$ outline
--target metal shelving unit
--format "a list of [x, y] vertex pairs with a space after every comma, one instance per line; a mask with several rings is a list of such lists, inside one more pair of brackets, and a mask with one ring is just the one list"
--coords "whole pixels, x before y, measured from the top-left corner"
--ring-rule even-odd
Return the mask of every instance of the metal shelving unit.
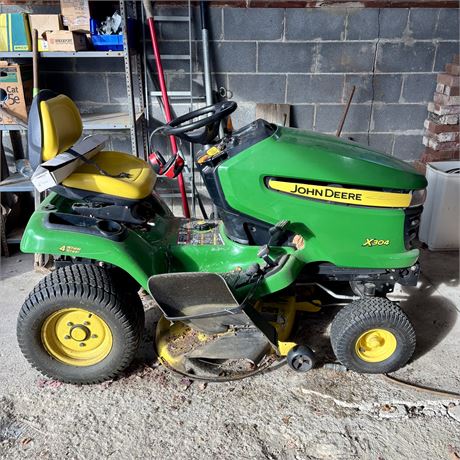
[[[55, 51], [39, 52], [40, 57], [49, 59], [56, 58], [66, 59], [95, 58], [124, 58], [126, 85], [128, 100], [128, 112], [82, 114], [83, 128], [91, 130], [117, 130], [130, 129], [132, 153], [138, 156], [145, 156], [147, 141], [145, 130], [145, 120], [144, 85], [142, 77], [141, 60], [138, 55], [128, 45], [127, 22], [127, 14], [133, 19], [137, 19], [137, 9], [135, 1], [120, 0], [120, 12], [123, 22], [123, 51], [93, 51], [61, 52]], [[19, 59], [32, 58], [32, 52], [0, 52], [0, 59], [10, 59], [15, 58]], [[0, 125], [0, 131], [25, 130], [23, 126], [12, 124], [10, 125]], [[133, 86], [133, 69], [135, 69], [137, 88]], [[142, 152], [140, 152], [139, 139], [142, 144]]]
[[[115, 112], [113, 113], [102, 113], [98, 114], [96, 113], [82, 114], [83, 129], [92, 130], [122, 130], [129, 129], [131, 125], [128, 112]], [[0, 125], [0, 131], [16, 131], [27, 130], [27, 127], [16, 124], [12, 124], [10, 125]], [[144, 116], [144, 112], [136, 113], [136, 124], [139, 124], [142, 120]]]
[[19, 173], [14, 173], [4, 180], [0, 182], [0, 193], [13, 192], [34, 192], [34, 187], [30, 180], [26, 178]]
[[[124, 60], [127, 96], [128, 96], [128, 106], [126, 112], [105, 113], [94, 113], [82, 114], [83, 129], [92, 130], [129, 130], [130, 134], [132, 154], [146, 158], [147, 146], [146, 123], [145, 91], [141, 61], [138, 53], [128, 46], [127, 16], [133, 19], [137, 19], [137, 10], [136, 1], [119, 0], [119, 8], [123, 23], [123, 51], [111, 51], [39, 52], [40, 58], [49, 59], [54, 59], [117, 58]], [[34, 193], [36, 207], [39, 202], [39, 196], [35, 191], [31, 181], [18, 173], [14, 173], [0, 183], [0, 193], [11, 193], [30, 192]], [[0, 59], [32, 59], [32, 52], [0, 52]], [[7, 236], [7, 243], [19, 243], [24, 229], [18, 229]], [[0, 125], [0, 131], [26, 131], [27, 127], [16, 124]]]
[[[40, 58], [88, 58], [111, 57], [123, 57], [124, 53], [123, 51], [76, 51], [72, 52], [70, 51], [66, 52], [62, 51], [47, 51], [45, 52], [39, 52]], [[7, 52], [3, 51], [0, 53], [0, 57], [5, 58], [32, 58], [32, 51], [24, 52]]]

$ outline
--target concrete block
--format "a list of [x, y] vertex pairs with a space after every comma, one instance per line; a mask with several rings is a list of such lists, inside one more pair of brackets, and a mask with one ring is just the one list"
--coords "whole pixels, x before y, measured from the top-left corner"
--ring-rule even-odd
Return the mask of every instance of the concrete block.
[[39, 70], [40, 73], [45, 72], [75, 72], [76, 61], [80, 59], [67, 59], [64, 61], [61, 59], [53, 59], [49, 58], [47, 59], [40, 59]]
[[238, 103], [238, 108], [232, 115], [232, 122], [235, 129], [241, 128], [254, 121], [255, 119], [255, 103]]
[[[114, 103], [122, 104], [127, 103], [126, 79], [124, 74], [111, 74], [107, 75], [109, 91], [109, 102]], [[93, 92], [93, 90], [89, 91], [87, 92]], [[91, 88], [90, 86], [87, 88]]]
[[436, 72], [444, 70], [445, 65], [450, 63], [454, 60], [454, 55], [459, 52], [459, 45], [458, 41], [456, 42], [440, 42], [437, 47], [434, 69]]
[[[188, 40], [189, 37], [188, 22], [179, 22], [165, 21], [163, 22], [157, 22], [158, 26], [159, 35], [162, 40]], [[223, 38], [222, 33], [222, 8], [209, 7], [208, 10], [208, 23], [210, 39], [219, 39]], [[192, 8], [192, 39], [201, 40], [201, 28], [199, 6]], [[163, 7], [160, 9], [166, 11], [161, 15], [184, 16], [188, 16], [188, 9], [186, 8]], [[175, 12], [171, 10], [177, 10]]]
[[229, 75], [229, 88], [227, 88], [233, 92], [233, 100], [237, 101], [275, 103], [285, 103], [285, 95], [286, 75]]
[[112, 149], [116, 151], [122, 152], [131, 153], [131, 140], [128, 131], [125, 132], [121, 131], [114, 132], [112, 131], [110, 135], [110, 139], [112, 144]]
[[389, 132], [415, 130], [422, 130], [424, 121], [426, 117], [427, 113], [425, 105], [408, 104], [403, 104], [387, 105], [380, 104], [374, 105], [373, 124], [373, 131], [380, 132]]
[[94, 113], [103, 114], [110, 113], [123, 112], [127, 112], [127, 108], [126, 104], [108, 103], [103, 103], [97, 104], [99, 103], [90, 102], [92, 103], [85, 103], [81, 104], [80, 112], [81, 114]]
[[432, 100], [434, 91], [436, 87], [436, 74], [408, 74], [410, 75], [405, 75], [405, 77], [402, 95], [402, 102], [427, 102]]
[[[161, 55], [190, 55], [190, 50], [188, 42], [182, 41], [160, 41], [159, 43]], [[190, 68], [189, 60], [169, 60], [163, 59], [162, 62], [164, 70], [182, 71], [187, 72]], [[151, 46], [147, 43], [146, 49], [148, 58], [152, 65], [152, 68], [156, 69], [155, 65], [153, 53]], [[192, 55], [196, 57], [196, 45], [194, 42], [192, 49]]]
[[392, 154], [393, 143], [394, 135], [392, 134], [371, 133], [369, 135], [365, 133], [353, 134], [346, 134], [341, 137], [343, 137], [358, 143], [365, 146], [372, 148], [390, 155]]
[[[102, 73], [106, 72], [115, 73], [125, 73], [124, 60], [121, 58], [102, 58], [104, 59], [96, 58], [82, 58], [80, 59], [75, 59], [75, 72], [93, 72]], [[43, 62], [44, 63], [48, 61], [58, 61], [58, 65], [62, 68], [67, 68], [68, 59], [63, 67], [63, 61], [59, 59], [43, 59], [39, 62], [41, 67]]]
[[[175, 72], [166, 74], [166, 83], [169, 91], [190, 91], [190, 73], [179, 73]], [[194, 73], [192, 76], [193, 97], [205, 97], [204, 81], [204, 77], [202, 73]], [[211, 81], [213, 91], [217, 91], [221, 86], [227, 87], [226, 74], [212, 74]], [[190, 100], [188, 96], [182, 99], [172, 98], [173, 105], [179, 101], [184, 103]], [[152, 87], [151, 90], [155, 90]]]
[[319, 9], [309, 8], [304, 8], [300, 9], [294, 8], [286, 9], [286, 29], [285, 36], [286, 40], [339, 40], [343, 37], [345, 26], [346, 10], [342, 10], [337, 8], [323, 8]]
[[459, 10], [454, 8], [440, 8], [439, 13], [438, 20], [436, 30], [435, 37], [443, 39], [455, 40], [459, 40]]
[[411, 160], [417, 160], [420, 158], [423, 151], [422, 139], [421, 135], [403, 135], [395, 135], [394, 150], [393, 155], [398, 158], [406, 161]]
[[435, 53], [435, 45], [431, 43], [415, 42], [410, 45], [402, 43], [380, 43], [377, 55], [377, 70], [381, 72], [431, 72]]
[[[256, 72], [256, 42], [211, 42], [212, 55], [213, 59], [212, 63], [213, 71], [218, 73], [227, 72]], [[198, 53], [199, 62], [202, 62], [202, 51], [199, 46]]]
[[345, 85], [345, 89], [343, 97], [343, 102], [346, 101], [351, 91], [351, 87], [355, 84], [356, 88], [353, 100], [354, 103], [361, 103], [373, 101], [392, 102], [397, 102], [400, 96], [402, 81], [402, 76], [398, 74], [375, 74], [373, 79], [371, 74], [365, 75], [346, 75]]
[[342, 96], [344, 80], [344, 75], [288, 75], [287, 90], [287, 103], [334, 102], [340, 103]]
[[284, 27], [284, 9], [280, 8], [224, 8], [224, 39], [229, 40], [235, 39], [242, 40], [281, 40]]
[[313, 128], [314, 116], [314, 105], [293, 105], [291, 108], [291, 126], [303, 129], [310, 130]]
[[335, 72], [339, 73], [346, 72], [364, 72], [372, 70], [374, 53], [374, 45], [370, 43], [320, 43], [319, 53], [317, 65], [317, 73]]
[[382, 8], [380, 11], [380, 38], [398, 38], [403, 36], [407, 23], [409, 10], [406, 8]]
[[258, 72], [300, 72], [304, 73], [312, 71], [314, 67], [314, 53], [315, 45], [308, 43], [259, 43], [258, 60]]
[[379, 9], [375, 8], [350, 8], [348, 11], [348, 21], [346, 31], [346, 40], [369, 40], [377, 38], [378, 30], [378, 21]]
[[408, 24], [411, 35], [414, 39], [430, 39], [434, 37], [436, 30], [437, 18], [439, 9], [429, 8], [412, 8], [410, 11]]
[[[190, 73], [179, 73], [175, 72], [177, 73], [168, 74], [166, 79], [167, 81], [167, 86], [169, 91], [190, 91]], [[193, 96], [204, 96], [205, 94], [203, 75], [201, 74], [192, 74], [192, 80]]]
[[[46, 88], [50, 88], [55, 92], [64, 94], [76, 101], [81, 102], [94, 102], [101, 103], [108, 102], [107, 80], [105, 75], [99, 75], [96, 79], [93, 74], [85, 73], [80, 74], [59, 72], [61, 73], [54, 72], [52, 73], [41, 73], [41, 87]], [[124, 75], [122, 77], [124, 82]]]
[[[335, 133], [343, 113], [344, 105], [317, 105], [315, 129], [317, 131], [328, 133]], [[370, 105], [358, 105], [351, 104], [343, 129], [343, 133], [363, 132], [367, 131], [370, 114]]]
[[[184, 73], [174, 72], [172, 73], [166, 73], [165, 77], [166, 77], [167, 86], [169, 91], [190, 91], [190, 73]], [[193, 96], [204, 96], [205, 92], [204, 87], [204, 77], [202, 73], [192, 73]], [[227, 74], [219, 74], [213, 73], [211, 77], [212, 88], [215, 92], [221, 87], [227, 87]], [[151, 90], [155, 90], [152, 87]]]

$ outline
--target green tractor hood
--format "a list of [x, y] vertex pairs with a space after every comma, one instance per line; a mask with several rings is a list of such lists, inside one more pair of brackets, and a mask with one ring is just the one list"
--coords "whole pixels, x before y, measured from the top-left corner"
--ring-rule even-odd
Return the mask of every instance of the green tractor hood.
[[345, 185], [352, 185], [377, 188], [405, 190], [424, 189], [427, 184], [426, 179], [407, 163], [385, 154], [365, 147], [353, 142], [327, 135], [290, 128], [283, 128], [279, 127], [273, 136], [260, 144], [270, 143], [269, 148], [276, 151], [283, 163], [291, 164], [293, 168], [283, 167], [283, 173], [288, 169], [292, 169], [292, 173], [287, 175], [295, 178], [325, 182], [334, 182]]

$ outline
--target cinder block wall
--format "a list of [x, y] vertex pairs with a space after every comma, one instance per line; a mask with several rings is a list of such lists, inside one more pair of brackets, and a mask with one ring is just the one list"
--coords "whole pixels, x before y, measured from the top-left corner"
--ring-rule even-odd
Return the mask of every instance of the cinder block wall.
[[[211, 43], [215, 89], [223, 85], [240, 105], [233, 122], [238, 127], [255, 119], [256, 102], [292, 103], [291, 125], [327, 133], [335, 132], [352, 85], [356, 85], [356, 92], [344, 128], [343, 135], [408, 161], [419, 158], [422, 151], [423, 122], [427, 114], [427, 102], [432, 100], [437, 74], [459, 49], [459, 10], [444, 8], [275, 8], [233, 8], [211, 6], [210, 11]], [[83, 112], [108, 112], [124, 110], [127, 101], [122, 59], [42, 59], [40, 63], [42, 86], [62, 92], [74, 98]], [[185, 24], [163, 23], [158, 25], [162, 52], [166, 54], [188, 54], [188, 30]], [[204, 96], [199, 16], [195, 7], [193, 34], [193, 87], [196, 96]], [[190, 76], [188, 62], [164, 60], [169, 90], [188, 90]], [[2, 6], [1, 11], [59, 12], [59, 5], [42, 7], [35, 3], [28, 5]], [[111, 147], [129, 151], [128, 131], [110, 131]], [[185, 8], [159, 6], [156, 14], [186, 15]], [[175, 101], [174, 106], [177, 115], [188, 111], [189, 105]], [[153, 100], [151, 108], [153, 116], [163, 121], [157, 102]]]
[[[423, 122], [427, 114], [427, 102], [432, 99], [436, 83], [436, 75], [459, 49], [459, 10], [422, 8], [413, 9], [337, 8], [312, 9], [284, 8], [211, 8], [210, 14], [212, 31], [213, 71], [216, 87], [223, 86], [231, 91], [240, 108], [235, 117], [236, 124], [241, 125], [254, 119], [256, 102], [292, 103], [291, 125], [298, 127], [328, 133], [335, 132], [352, 85], [356, 85], [356, 90], [342, 135], [372, 146], [408, 161], [419, 158], [422, 151]], [[160, 35], [163, 48], [169, 53], [184, 53], [186, 30], [170, 24], [160, 25]], [[186, 63], [168, 61], [166, 65], [170, 90], [188, 89], [189, 73]], [[200, 42], [196, 42], [196, 57], [193, 76], [196, 94], [202, 94], [202, 63]]]

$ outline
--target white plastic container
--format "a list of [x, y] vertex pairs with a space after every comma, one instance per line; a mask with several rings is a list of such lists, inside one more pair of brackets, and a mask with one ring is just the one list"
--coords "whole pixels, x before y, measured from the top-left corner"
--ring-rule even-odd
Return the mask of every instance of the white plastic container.
[[427, 179], [428, 183], [427, 192], [427, 197], [421, 219], [419, 234], [419, 239], [427, 244], [430, 250], [455, 250], [459, 248], [460, 244], [460, 217], [459, 212], [460, 190], [460, 161], [445, 161], [443, 162], [435, 162], [427, 164]]

